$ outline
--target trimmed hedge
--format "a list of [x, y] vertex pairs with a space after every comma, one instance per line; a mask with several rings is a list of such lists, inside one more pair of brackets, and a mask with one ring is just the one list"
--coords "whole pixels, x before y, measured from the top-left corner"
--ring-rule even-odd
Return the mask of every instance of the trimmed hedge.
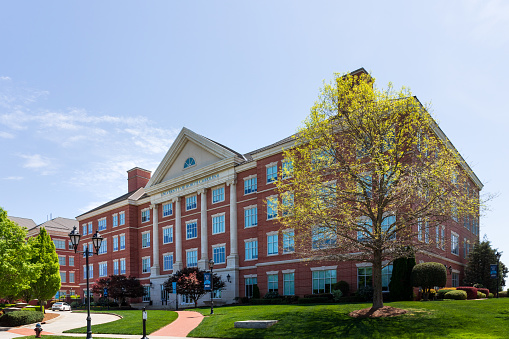
[[444, 299], [444, 296], [447, 292], [456, 290], [456, 288], [452, 287], [451, 288], [447, 288], [439, 289], [436, 294], [437, 299]]
[[474, 287], [466, 286], [459, 286], [461, 287], [457, 287], [456, 290], [461, 290], [466, 292], [467, 294], [467, 299], [477, 299], [477, 293], [478, 289]]
[[21, 310], [7, 313], [0, 317], [0, 325], [10, 327], [18, 326], [40, 322], [44, 319], [44, 313], [37, 311], [29, 311]]
[[488, 296], [490, 292], [489, 289], [485, 288], [477, 288], [478, 290], [479, 291], [486, 295], [487, 296]]
[[445, 293], [444, 298], [445, 299], [464, 300], [468, 299], [467, 298], [467, 292], [463, 290], [452, 290]]
[[499, 297], [508, 297], [508, 291], [500, 291], [499, 293]]
[[328, 303], [331, 301], [326, 297], [306, 297], [299, 299], [297, 302], [297, 304], [315, 304], [324, 303]]
[[332, 293], [318, 293], [316, 294], [308, 294], [304, 295], [304, 298], [326, 298], [328, 300], [333, 300], [334, 297]]
[[477, 293], [477, 299], [482, 299], [486, 298], [486, 294], [483, 293], [479, 291]]
[[489, 293], [488, 298], [494, 298], [494, 294], [493, 293]]

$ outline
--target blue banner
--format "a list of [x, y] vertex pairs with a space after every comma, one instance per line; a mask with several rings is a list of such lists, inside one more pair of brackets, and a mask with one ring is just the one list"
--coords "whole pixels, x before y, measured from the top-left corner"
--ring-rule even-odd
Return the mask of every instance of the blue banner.
[[172, 293], [176, 293], [177, 291], [177, 282], [172, 282]]
[[103, 294], [105, 298], [106, 297], [108, 296], [108, 292], [107, 288], [104, 288]]
[[209, 273], [204, 273], [204, 290], [206, 291], [210, 291], [211, 289], [211, 274]]
[[498, 266], [497, 264], [491, 264], [490, 267], [490, 275], [492, 279], [496, 279], [497, 278]]

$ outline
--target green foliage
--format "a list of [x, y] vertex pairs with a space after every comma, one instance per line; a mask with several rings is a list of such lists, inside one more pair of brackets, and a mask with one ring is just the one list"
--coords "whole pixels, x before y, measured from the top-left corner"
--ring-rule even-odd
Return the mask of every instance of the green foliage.
[[332, 285], [332, 289], [335, 290], [341, 290], [343, 294], [343, 296], [348, 296], [349, 294], [349, 285], [347, 281], [341, 280]]
[[24, 325], [39, 322], [43, 320], [44, 314], [41, 312], [35, 311], [21, 310], [19, 311], [15, 311], [7, 313], [0, 317], [0, 325], [3, 326], [11, 327]]
[[436, 262], [428, 262], [415, 265], [412, 271], [412, 285], [415, 287], [421, 287], [423, 290], [423, 294], [426, 300], [431, 290], [435, 286], [445, 286], [447, 279], [447, 273], [446, 269], [444, 265]]
[[272, 292], [267, 292], [264, 297], [264, 299], [276, 299], [281, 298], [281, 297], [277, 291], [270, 291]]
[[489, 293], [488, 298], [494, 298], [494, 294], [493, 293]]
[[454, 288], [446, 288], [444, 289], [439, 289], [436, 293], [436, 297], [439, 299], [444, 299], [444, 295], [448, 292], [452, 290], [457, 290]]
[[341, 297], [343, 296], [343, 294], [341, 290], [339, 289], [337, 290], [333, 290], [332, 292], [334, 301], [337, 302], [339, 302]]
[[412, 273], [413, 268], [416, 264], [414, 255], [409, 257], [404, 257], [396, 259], [393, 263], [393, 267], [391, 279], [389, 285], [390, 297], [392, 301], [409, 301], [413, 300], [413, 288], [411, 279]]
[[[102, 295], [104, 291], [104, 287], [108, 289], [108, 297], [119, 300], [121, 305], [125, 304], [127, 298], [138, 298], [144, 296], [145, 292], [143, 287], [140, 282], [137, 278], [131, 276], [127, 277], [123, 275], [111, 275], [106, 278], [100, 278], [95, 281], [91, 288], [94, 293]], [[99, 302], [98, 304], [102, 305], [104, 302]]]
[[479, 291], [477, 293], [477, 298], [480, 299], [486, 298], [486, 294], [483, 293]]
[[[487, 240], [483, 240], [482, 242], [475, 244], [474, 248], [471, 251], [468, 258], [468, 264], [465, 270], [465, 277], [464, 281], [466, 285], [480, 284], [484, 287], [489, 289], [492, 292], [496, 292], [497, 284], [497, 280], [490, 277], [490, 265], [498, 263], [497, 262], [496, 254], [497, 250], [491, 247], [491, 243]], [[500, 261], [499, 268], [499, 287], [505, 285], [505, 277], [507, 276], [508, 270], [506, 266]]]
[[259, 288], [257, 284], [253, 285], [253, 298], [259, 299], [260, 297], [260, 292]]
[[499, 296], [500, 298], [504, 297], [508, 297], [509, 293], [508, 291], [501, 291], [500, 293], [499, 291]]
[[357, 290], [356, 295], [357, 296], [361, 298], [365, 301], [371, 301], [373, 298], [373, 294], [374, 290], [372, 286], [362, 286]]
[[445, 299], [464, 300], [468, 299], [467, 298], [467, 292], [462, 290], [452, 290], [445, 293], [444, 298]]
[[329, 298], [325, 297], [310, 297], [308, 298], [300, 298], [297, 302], [297, 304], [313, 304], [326, 303], [330, 302]]

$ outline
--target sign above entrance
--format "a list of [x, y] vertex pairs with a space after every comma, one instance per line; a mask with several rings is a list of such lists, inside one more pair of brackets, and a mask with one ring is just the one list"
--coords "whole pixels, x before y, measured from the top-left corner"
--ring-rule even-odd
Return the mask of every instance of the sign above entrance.
[[214, 175], [198, 180], [195, 181], [181, 186], [167, 191], [161, 193], [161, 196], [163, 196], [171, 194], [176, 192], [181, 191], [193, 186], [207, 182], [211, 180], [219, 178], [219, 174], [214, 174]]

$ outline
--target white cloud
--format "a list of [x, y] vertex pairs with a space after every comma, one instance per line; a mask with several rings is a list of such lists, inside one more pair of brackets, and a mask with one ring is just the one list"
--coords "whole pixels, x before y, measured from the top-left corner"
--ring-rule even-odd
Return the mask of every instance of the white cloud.
[[0, 138], [10, 139], [14, 138], [14, 135], [11, 133], [0, 131]]
[[11, 80], [11, 78], [7, 76], [0, 76], [0, 80], [7, 81]]
[[41, 175], [49, 175], [55, 173], [56, 167], [54, 160], [43, 156], [39, 154], [34, 154], [30, 155], [26, 154], [21, 154], [18, 156], [26, 160], [22, 166], [22, 167], [38, 171]]
[[3, 178], [3, 180], [11, 180], [16, 181], [23, 180], [24, 178], [20, 176], [11, 176]]

